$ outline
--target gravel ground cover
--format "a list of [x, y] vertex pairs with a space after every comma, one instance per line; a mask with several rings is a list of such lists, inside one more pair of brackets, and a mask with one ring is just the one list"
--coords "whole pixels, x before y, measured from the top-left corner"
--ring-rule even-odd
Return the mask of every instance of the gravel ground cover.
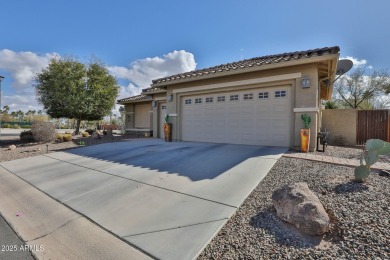
[[[327, 146], [325, 150], [325, 152], [312, 152], [315, 154], [329, 156], [344, 158], [351, 159], [357, 159], [359, 160], [364, 148], [364, 146], [354, 147], [347, 147], [331, 146]], [[379, 160], [377, 161], [385, 163], [390, 163], [390, 155], [381, 155]], [[322, 145], [321, 148], [319, 149], [322, 149]]]
[[[353, 169], [351, 168], [304, 160], [281, 157], [270, 172], [245, 201], [236, 213], [227, 223], [200, 255], [198, 259], [390, 259], [390, 234], [389, 230], [390, 208], [390, 178], [380, 176], [376, 173], [371, 174], [367, 182], [362, 184], [353, 182]], [[272, 204], [271, 196], [273, 191], [285, 185], [301, 181], [306, 182], [311, 190], [316, 194], [324, 205], [331, 219], [331, 231], [324, 236], [320, 237], [303, 235], [293, 227], [278, 218]]]
[[[84, 145], [95, 145], [110, 142], [115, 142], [122, 141], [131, 139], [127, 136], [104, 136], [100, 139], [94, 139], [93, 137], [83, 138], [79, 136], [76, 136], [73, 141], [67, 142], [52, 142], [47, 144], [33, 143], [23, 143], [19, 141], [19, 138], [10, 138], [0, 141], [0, 162], [24, 158], [28, 157], [35, 156], [52, 152], [70, 149], [80, 147], [80, 141]], [[10, 150], [7, 148], [12, 144], [16, 146], [16, 149]]]

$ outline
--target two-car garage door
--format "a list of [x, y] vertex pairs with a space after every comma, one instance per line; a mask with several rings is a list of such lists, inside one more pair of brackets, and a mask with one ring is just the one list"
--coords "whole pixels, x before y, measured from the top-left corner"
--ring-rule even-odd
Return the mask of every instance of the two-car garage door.
[[290, 146], [290, 138], [292, 117], [291, 98], [290, 87], [273, 87], [241, 91], [217, 93], [205, 95], [189, 96], [182, 97], [182, 140], [188, 141], [245, 144], [275, 146]]

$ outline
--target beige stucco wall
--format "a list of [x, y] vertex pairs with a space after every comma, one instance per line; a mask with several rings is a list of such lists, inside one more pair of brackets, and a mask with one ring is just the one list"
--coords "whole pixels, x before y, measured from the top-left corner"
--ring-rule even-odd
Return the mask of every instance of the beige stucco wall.
[[151, 108], [150, 103], [143, 103], [139, 104], [135, 104], [134, 108], [135, 128], [150, 128], [151, 123], [150, 120], [150, 114]]
[[353, 109], [327, 109], [322, 111], [322, 128], [326, 128], [330, 132], [329, 137], [329, 144], [335, 144], [335, 137], [339, 135], [343, 136], [346, 141], [346, 145], [351, 146], [356, 145], [357, 123], [357, 110]]
[[[293, 112], [293, 108], [318, 108], [319, 93], [318, 84], [318, 74], [317, 63], [308, 64], [290, 67], [246, 73], [202, 80], [191, 82], [175, 84], [167, 87], [167, 95], [173, 95], [172, 102], [167, 102], [167, 109], [169, 114], [178, 114], [170, 118], [173, 125], [173, 140], [181, 140], [181, 120], [180, 115], [181, 97], [187, 95], [203, 94], [212, 92], [216, 92], [236, 90], [242, 90], [248, 88], [256, 88], [278, 86], [283, 85], [287, 85], [291, 87], [292, 99], [291, 116], [293, 119], [291, 131], [291, 147], [300, 150], [300, 130], [303, 126], [303, 122], [300, 118], [302, 114], [306, 112], [298, 113]], [[189, 87], [208, 86], [206, 85], [214, 84], [267, 77], [282, 75], [293, 73], [301, 73], [303, 77], [309, 77], [311, 80], [311, 88], [301, 89], [301, 77], [294, 80], [286, 80], [234, 87], [229, 87], [221, 89], [192, 91], [188, 93], [174, 93], [173, 89], [183, 89]], [[312, 121], [311, 126], [311, 138], [310, 151], [315, 150], [316, 140], [316, 134], [318, 131], [320, 117], [319, 108], [316, 112], [307, 112], [311, 116]]]

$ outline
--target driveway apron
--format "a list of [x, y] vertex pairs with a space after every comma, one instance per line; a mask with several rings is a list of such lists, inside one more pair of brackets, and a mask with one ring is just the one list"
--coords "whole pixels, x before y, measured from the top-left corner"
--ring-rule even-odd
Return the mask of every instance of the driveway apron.
[[93, 146], [0, 163], [2, 167], [15, 174], [55, 199], [77, 211], [151, 256], [160, 259], [195, 259], [207, 244], [223, 226], [250, 193], [265, 176], [287, 148], [205, 143], [183, 142], [166, 143], [156, 139], [143, 139], [130, 141]]

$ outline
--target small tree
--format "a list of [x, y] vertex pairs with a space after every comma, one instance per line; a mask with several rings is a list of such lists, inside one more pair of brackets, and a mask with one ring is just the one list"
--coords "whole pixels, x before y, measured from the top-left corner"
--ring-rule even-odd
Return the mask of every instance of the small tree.
[[376, 99], [384, 95], [387, 88], [388, 88], [390, 93], [389, 80], [389, 75], [387, 71], [379, 71], [375, 70], [370, 74], [366, 74], [364, 69], [358, 68], [348, 75], [341, 77], [339, 81], [335, 84], [335, 97], [339, 102], [339, 103], [345, 107], [357, 109], [357, 108], [361, 108], [366, 109], [373, 108], [376, 103]]
[[106, 115], [110, 114], [118, 94], [118, 88], [116, 80], [100, 62], [94, 61], [86, 65], [74, 59], [68, 58], [59, 59], [59, 57], [51, 60], [48, 67], [37, 74], [35, 88], [38, 102], [43, 105], [47, 114], [54, 118], [60, 118], [64, 117], [76, 120], [76, 129], [75, 134], [79, 133], [81, 120], [100, 120]]

